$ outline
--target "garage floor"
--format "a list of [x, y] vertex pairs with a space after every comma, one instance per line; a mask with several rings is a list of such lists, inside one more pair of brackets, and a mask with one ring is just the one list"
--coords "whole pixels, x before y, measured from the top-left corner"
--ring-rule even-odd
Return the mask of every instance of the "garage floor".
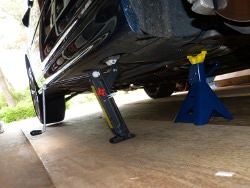
[[[63, 123], [49, 126], [45, 134], [35, 137], [29, 136], [29, 131], [38, 123], [36, 119], [26, 121], [22, 128], [34, 149], [41, 160], [51, 179], [56, 187], [85, 187], [199, 187], [250, 187], [250, 87], [241, 87], [236, 89], [231, 88], [217, 92], [235, 119], [231, 121], [220, 118], [212, 118], [208, 125], [198, 127], [187, 123], [172, 123], [184, 97], [183, 95], [175, 95], [169, 98], [155, 100], [147, 99], [143, 94], [139, 95], [143, 100], [120, 106], [121, 112], [131, 132], [136, 133], [136, 138], [113, 145], [107, 141], [112, 135], [108, 128], [101, 112], [96, 112], [89, 107], [83, 105], [77, 109], [69, 111], [66, 119]], [[214, 176], [219, 171], [233, 172], [233, 177], [226, 177]], [[0, 186], [2, 179], [5, 174], [0, 174]], [[3, 169], [1, 165], [1, 172], [6, 170], [7, 166]], [[127, 98], [134, 98], [132, 94]], [[99, 109], [98, 105], [94, 103], [92, 109], [96, 105]], [[26, 176], [29, 180], [31, 176]], [[79, 116], [80, 111], [83, 115]]]
[[5, 188], [25, 188], [40, 187], [38, 188], [44, 187], [48, 187], [52, 188], [54, 186], [50, 178], [41, 161], [38, 157], [36, 153], [27, 140], [21, 129], [16, 127], [14, 128], [6, 127], [4, 133], [0, 135], [0, 187]]

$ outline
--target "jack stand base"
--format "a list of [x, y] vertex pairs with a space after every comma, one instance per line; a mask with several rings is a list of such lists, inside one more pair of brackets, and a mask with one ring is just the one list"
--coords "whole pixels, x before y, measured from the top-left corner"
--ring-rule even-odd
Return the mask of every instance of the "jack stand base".
[[233, 119], [232, 115], [231, 115], [222, 103], [218, 98], [212, 89], [207, 85], [198, 84], [194, 84], [189, 91], [182, 105], [180, 110], [177, 115], [174, 121], [175, 123], [178, 122], [183, 122], [194, 123], [194, 124], [199, 126], [204, 125], [208, 123], [211, 116], [221, 117], [221, 116], [229, 120]]
[[118, 143], [125, 140], [130, 139], [135, 137], [135, 134], [128, 133], [128, 134], [121, 136], [119, 136], [117, 135], [109, 140], [110, 143]]
[[174, 121], [175, 122], [186, 122], [193, 123], [196, 125], [203, 125], [208, 123], [211, 116], [221, 116], [229, 120], [233, 119], [232, 115], [231, 115], [213, 91], [206, 82], [206, 76], [203, 63], [196, 64], [192, 64], [190, 67], [189, 80], [191, 87]]

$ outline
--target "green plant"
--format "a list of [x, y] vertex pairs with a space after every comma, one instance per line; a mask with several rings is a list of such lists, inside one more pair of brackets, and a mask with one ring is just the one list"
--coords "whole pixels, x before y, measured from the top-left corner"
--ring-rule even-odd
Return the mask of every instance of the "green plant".
[[0, 110], [8, 106], [7, 105], [7, 104], [5, 99], [3, 95], [4, 94], [0, 94]]
[[27, 88], [23, 90], [18, 92], [11, 88], [11, 93], [14, 100], [16, 104], [16, 107], [14, 108], [8, 107], [5, 99], [2, 93], [0, 96], [0, 120], [5, 121], [3, 122], [9, 123], [13, 121], [17, 121], [23, 119], [34, 117], [36, 116], [31, 98], [29, 88]]
[[89, 93], [87, 94], [80, 94], [71, 99], [70, 102], [71, 105], [83, 104], [83, 103], [95, 101], [96, 99], [95, 95], [93, 93]]
[[22, 119], [26, 119], [31, 117], [35, 117], [36, 115], [33, 106], [32, 102], [27, 104], [23, 103], [22, 104], [18, 104], [15, 108], [7, 107], [0, 110], [0, 119], [6, 123], [11, 123], [9, 122], [17, 121]]
[[27, 87], [27, 88], [23, 90], [18, 92], [13, 89], [11, 89], [11, 93], [14, 100], [16, 104], [29, 102], [31, 101], [31, 97], [29, 87]]

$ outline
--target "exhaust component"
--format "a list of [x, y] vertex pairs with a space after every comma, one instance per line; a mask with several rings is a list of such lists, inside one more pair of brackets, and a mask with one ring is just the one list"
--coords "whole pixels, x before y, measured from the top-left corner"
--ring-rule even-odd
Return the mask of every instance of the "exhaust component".
[[192, 11], [199, 14], [204, 15], [215, 15], [215, 13], [220, 16], [228, 20], [235, 22], [249, 22], [250, 24], [250, 1], [248, 0], [198, 0], [186, 0], [190, 3], [193, 4], [192, 7]]
[[[222, 0], [213, 0], [214, 2], [215, 12], [220, 16], [228, 20], [236, 22], [249, 22], [250, 24], [250, 1], [248, 0], [226, 0], [220, 1]], [[225, 1], [224, 4], [221, 3]]]
[[188, 0], [192, 5], [193, 3], [192, 10], [193, 12], [204, 15], [215, 15], [213, 1], [211, 0]]

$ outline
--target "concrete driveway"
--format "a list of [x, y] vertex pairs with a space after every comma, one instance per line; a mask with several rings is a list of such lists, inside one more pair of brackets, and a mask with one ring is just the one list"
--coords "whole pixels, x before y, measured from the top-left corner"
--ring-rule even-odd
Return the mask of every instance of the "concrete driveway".
[[[40, 123], [35, 119], [26, 121], [22, 128], [45, 168], [49, 176], [56, 187], [163, 187], [249, 187], [250, 183], [250, 110], [250, 87], [241, 87], [236, 89], [232, 88], [218, 92], [223, 102], [236, 119], [229, 121], [222, 118], [212, 118], [208, 125], [198, 127], [188, 123], [179, 123], [175, 124], [172, 122], [179, 108], [184, 97], [183, 95], [175, 95], [169, 98], [153, 100], [149, 99], [142, 93], [135, 95], [128, 95], [121, 99], [117, 99], [124, 119], [131, 132], [136, 134], [135, 138], [116, 144], [110, 144], [107, 140], [113, 136], [109, 129], [97, 103], [93, 103], [89, 106], [82, 105], [67, 112], [67, 116], [64, 122], [48, 126], [45, 134], [33, 138], [28, 133]], [[233, 172], [232, 177], [214, 176], [218, 171]], [[133, 101], [128, 104], [120, 104], [127, 98], [136, 98], [135, 96], [142, 100]]]

